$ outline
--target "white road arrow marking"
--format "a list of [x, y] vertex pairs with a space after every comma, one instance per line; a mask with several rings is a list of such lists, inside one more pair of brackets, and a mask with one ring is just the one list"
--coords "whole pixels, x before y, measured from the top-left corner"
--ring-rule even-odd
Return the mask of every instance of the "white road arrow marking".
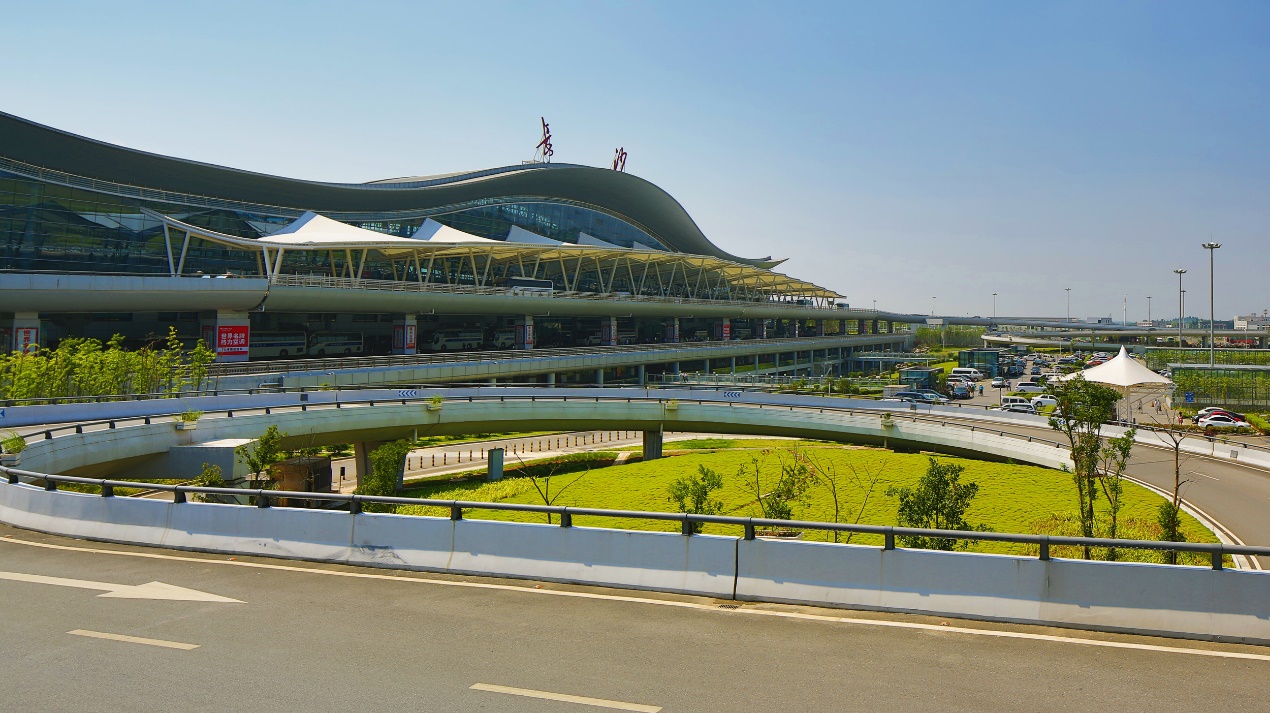
[[102, 591], [101, 598], [115, 598], [238, 603], [244, 603], [239, 600], [158, 582], [151, 582], [139, 585], [128, 585], [10, 572], [0, 571], [0, 580], [7, 580]]

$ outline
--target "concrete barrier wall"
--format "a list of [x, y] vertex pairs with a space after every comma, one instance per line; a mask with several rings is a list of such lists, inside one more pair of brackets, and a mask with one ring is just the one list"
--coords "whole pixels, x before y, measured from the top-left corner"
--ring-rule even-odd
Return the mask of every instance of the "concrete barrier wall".
[[771, 601], [923, 613], [1104, 630], [1207, 638], [1265, 644], [1270, 642], [1270, 573], [1144, 564], [1025, 559], [1010, 556], [906, 550], [886, 551], [870, 547], [756, 540], [738, 542], [736, 598], [744, 600]]
[[234, 554], [267, 556], [429, 571], [505, 576], [741, 599], [924, 613], [960, 617], [1270, 644], [1270, 573], [1065, 560], [1041, 561], [1022, 557], [877, 548], [823, 543], [757, 540], [532, 524], [325, 511], [170, 502], [58, 492], [0, 482], [0, 521], [23, 528], [87, 539]]

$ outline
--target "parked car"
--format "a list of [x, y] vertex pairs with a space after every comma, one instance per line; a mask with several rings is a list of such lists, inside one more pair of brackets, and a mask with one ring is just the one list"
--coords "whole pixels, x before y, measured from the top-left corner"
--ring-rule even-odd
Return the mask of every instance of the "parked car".
[[953, 399], [969, 399], [973, 398], [973, 387], [958, 383], [950, 387], [950, 394]]
[[1007, 404], [1001, 407], [1001, 410], [1016, 413], [1036, 414], [1036, 409], [1031, 404], [1019, 403], [1013, 403], [1011, 404]]
[[934, 403], [945, 404], [949, 402], [949, 399], [945, 396], [936, 391], [928, 389], [917, 389], [916, 392], [928, 398]]
[[1198, 420], [1198, 425], [1203, 428], [1213, 427], [1224, 428], [1249, 428], [1248, 423], [1234, 419], [1229, 416], [1222, 414], [1214, 414]]
[[1014, 390], [1021, 393], [1035, 393], [1039, 394], [1044, 392], [1044, 388], [1042, 385], [1034, 383], [1021, 383], [1016, 386]]
[[1238, 420], [1245, 421], [1246, 418], [1244, 414], [1237, 413], [1230, 410], [1219, 407], [1207, 407], [1198, 411], [1195, 420], [1217, 413], [1223, 413], [1232, 417]]
[[1058, 404], [1056, 398], [1051, 395], [1045, 394], [1044, 394], [1031, 398], [1031, 405], [1039, 411], [1042, 407], [1057, 407]]
[[991, 383], [991, 388], [1009, 388], [1009, 382], [1003, 378], [999, 377], [993, 379]]
[[1041, 367], [1033, 365], [1030, 370], [1030, 375], [1036, 376], [1041, 375], [1042, 371]]
[[905, 402], [926, 404], [933, 403], [926, 396], [919, 392], [913, 391], [902, 391], [894, 394], [893, 397]]

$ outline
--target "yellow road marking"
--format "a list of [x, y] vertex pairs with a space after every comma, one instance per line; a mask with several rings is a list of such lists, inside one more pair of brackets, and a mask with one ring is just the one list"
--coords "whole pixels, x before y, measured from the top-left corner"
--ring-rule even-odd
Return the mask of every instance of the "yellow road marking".
[[476, 690], [580, 704], [598, 707], [644, 713], [658, 713], [663, 707], [618, 701], [542, 691], [502, 686], [491, 684], [478, 683], [471, 686], [470, 690]]
[[809, 614], [800, 612], [749, 608], [719, 609], [717, 605], [642, 597], [535, 588], [528, 586], [445, 580], [355, 572], [325, 570], [283, 565], [199, 558], [143, 552], [133, 552], [88, 548], [27, 541], [5, 537], [0, 542], [58, 550], [228, 566], [233, 566], [360, 579], [370, 579], [466, 588], [508, 591], [529, 594], [612, 601], [699, 610], [728, 615], [751, 615], [883, 627], [1005, 638], [1011, 638], [1110, 648], [1118, 648], [1210, 657], [1264, 661], [1270, 662], [1270, 655], [1145, 644], [966, 627], [957, 627], [922, 623]]
[[183, 650], [199, 649], [199, 645], [179, 642], [145, 638], [118, 634], [77, 629], [66, 633], [72, 635], [146, 645]]

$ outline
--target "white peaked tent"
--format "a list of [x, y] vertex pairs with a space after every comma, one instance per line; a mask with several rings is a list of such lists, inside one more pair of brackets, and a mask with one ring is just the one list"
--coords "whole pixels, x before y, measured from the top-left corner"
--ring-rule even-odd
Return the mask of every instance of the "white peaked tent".
[[333, 220], [309, 211], [287, 226], [269, 235], [259, 238], [260, 242], [290, 246], [354, 246], [360, 244], [395, 244], [410, 245], [415, 242], [408, 238], [399, 237], [360, 228]]
[[586, 245], [613, 248], [620, 248], [621, 246], [616, 245], [585, 233], [579, 233], [577, 241], [577, 245]]
[[1123, 346], [1117, 356], [1103, 364], [1059, 378], [1067, 381], [1079, 374], [1087, 381], [1094, 382], [1117, 388], [1122, 392], [1126, 408], [1132, 410], [1132, 403], [1130, 399], [1131, 390], [1136, 389], [1161, 396], [1172, 389], [1173, 384], [1171, 380], [1152, 371], [1144, 365], [1129, 356]]
[[464, 243], [501, 244], [502, 241], [492, 240], [469, 234], [446, 226], [428, 217], [412, 237], [411, 240], [422, 240], [434, 243]]
[[508, 236], [506, 242], [511, 243], [526, 244], [559, 245], [563, 242], [545, 237], [524, 229], [518, 226], [512, 226]]

